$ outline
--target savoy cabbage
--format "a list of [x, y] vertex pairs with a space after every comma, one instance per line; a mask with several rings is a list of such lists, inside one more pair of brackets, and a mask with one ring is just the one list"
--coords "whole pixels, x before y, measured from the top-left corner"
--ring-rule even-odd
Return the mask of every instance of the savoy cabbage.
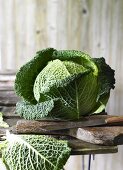
[[115, 79], [114, 78], [114, 70], [111, 69], [109, 65], [106, 64], [104, 58], [92, 58], [87, 54], [80, 51], [70, 50], [56, 50], [52, 48], [49, 48], [44, 50], [37, 52], [36, 56], [30, 61], [21, 67], [16, 76], [15, 85], [15, 90], [18, 96], [22, 97], [22, 101], [18, 102], [16, 108], [16, 112], [20, 115], [26, 119], [36, 119], [36, 120], [48, 117], [49, 118], [72, 119], [78, 119], [85, 115], [102, 112], [104, 110], [110, 95], [110, 90], [114, 88]]

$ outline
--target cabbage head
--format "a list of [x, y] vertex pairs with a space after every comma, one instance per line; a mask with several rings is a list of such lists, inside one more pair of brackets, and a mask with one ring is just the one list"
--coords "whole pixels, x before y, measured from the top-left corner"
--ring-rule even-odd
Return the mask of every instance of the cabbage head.
[[15, 84], [15, 90], [17, 95], [21, 97], [21, 101], [18, 102], [16, 106], [16, 112], [20, 115], [26, 119], [34, 119], [36, 120], [46, 118], [67, 119], [71, 120], [76, 119], [80, 119], [81, 117], [95, 113], [100, 113], [104, 110], [109, 98], [110, 90], [114, 88], [115, 79], [114, 78], [114, 70], [111, 69], [109, 65], [106, 64], [104, 58], [92, 58], [87, 54], [80, 51], [70, 50], [56, 50], [52, 48], [48, 48], [41, 51], [37, 52], [35, 57], [30, 61], [21, 67], [16, 75]]

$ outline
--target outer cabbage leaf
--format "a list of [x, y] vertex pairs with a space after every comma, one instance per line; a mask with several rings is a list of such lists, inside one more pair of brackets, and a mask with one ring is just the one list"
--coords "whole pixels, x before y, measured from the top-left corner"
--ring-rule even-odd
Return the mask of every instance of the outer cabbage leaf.
[[99, 85], [100, 89], [99, 87], [98, 100], [101, 96], [102, 95], [106, 94], [110, 92], [110, 89], [114, 89], [115, 86], [113, 85], [115, 84], [114, 71], [115, 70], [111, 69], [111, 67], [105, 63], [105, 59], [103, 58], [94, 58], [93, 60], [97, 66], [98, 68], [98, 77]]
[[39, 72], [47, 65], [48, 61], [52, 59], [52, 53], [56, 50], [52, 48], [50, 48], [37, 52], [36, 58], [35, 56], [31, 61], [30, 61], [26, 64], [22, 66], [16, 75], [15, 84], [15, 90], [18, 96], [22, 97], [23, 98], [29, 102], [34, 104], [36, 101], [34, 97], [33, 90], [33, 88], [34, 82]]
[[115, 86], [113, 85], [115, 84], [114, 71], [110, 66], [105, 63], [105, 59], [103, 58], [94, 58], [93, 61], [94, 61], [98, 68], [99, 76], [98, 74], [99, 89], [97, 99], [97, 104], [93, 110], [93, 113], [98, 113], [102, 112], [105, 108], [109, 98], [110, 94], [110, 90], [113, 89], [114, 89]]
[[20, 115], [20, 116], [26, 118], [24, 119], [33, 120], [37, 120], [41, 119], [45, 117], [50, 117], [50, 119], [52, 115], [50, 113], [54, 106], [54, 102], [51, 98], [51, 100], [48, 100], [40, 103], [34, 104], [30, 104], [29, 102], [25, 101], [19, 101], [16, 105], [16, 113]]
[[56, 140], [56, 139], [50, 137], [38, 135], [23, 135], [19, 136], [11, 134], [7, 137], [7, 143], [5, 146], [2, 151], [2, 158], [8, 170], [61, 170], [66, 162], [70, 154], [71, 149], [68, 146], [67, 141]]
[[58, 100], [54, 102], [54, 107], [51, 114], [55, 117], [61, 118], [64, 119], [78, 119], [84, 115], [86, 115], [90, 114], [92, 110], [96, 105], [98, 103], [96, 103], [98, 91], [98, 86], [97, 77], [91, 73], [87, 75], [82, 74], [78, 74], [78, 77], [77, 77], [68, 84], [67, 86], [61, 87], [55, 88], [57, 87], [52, 87], [49, 92], [50, 93], [45, 93], [48, 95], [55, 96]]

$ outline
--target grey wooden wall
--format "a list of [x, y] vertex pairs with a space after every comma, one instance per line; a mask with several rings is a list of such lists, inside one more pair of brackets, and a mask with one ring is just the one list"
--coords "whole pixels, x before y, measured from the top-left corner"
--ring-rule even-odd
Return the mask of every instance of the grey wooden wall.
[[[46, 47], [53, 47], [59, 49], [73, 49], [85, 51], [94, 57], [105, 57], [107, 63], [111, 65], [116, 71], [116, 86], [115, 90], [111, 92], [111, 97], [108, 104], [107, 111], [111, 114], [123, 114], [123, 0], [0, 0], [0, 70], [3, 71], [12, 70], [16, 70], [24, 63], [30, 59], [34, 55], [36, 51], [42, 49]], [[121, 146], [118, 154], [110, 155], [100, 155], [96, 156], [96, 160], [92, 164], [92, 170], [122, 170], [123, 164], [123, 147]], [[67, 170], [81, 170], [81, 157], [71, 157], [68, 162], [66, 166]], [[85, 159], [85, 166], [87, 166], [87, 159]]]

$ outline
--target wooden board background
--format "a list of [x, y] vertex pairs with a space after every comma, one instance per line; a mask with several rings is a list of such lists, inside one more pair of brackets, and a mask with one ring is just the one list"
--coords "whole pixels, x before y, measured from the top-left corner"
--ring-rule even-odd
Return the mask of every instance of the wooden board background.
[[[59, 49], [71, 49], [82, 50], [88, 53], [94, 57], [99, 57], [104, 56], [108, 64], [110, 64], [116, 71], [116, 86], [115, 90], [111, 92], [111, 97], [108, 104], [107, 111], [111, 114], [117, 114], [122, 115], [123, 113], [123, 67], [123, 0], [22, 0], [0, 0], [0, 70], [3, 72], [10, 71], [15, 71], [23, 64], [27, 61], [34, 55], [36, 51], [42, 49], [46, 47], [53, 47]], [[120, 147], [118, 154], [110, 155], [98, 155], [95, 160], [92, 164], [92, 170], [116, 170], [114, 169], [122, 170], [123, 162], [123, 147]], [[66, 170], [78, 170], [82, 169], [82, 163], [81, 156], [77, 157], [71, 157], [68, 162], [66, 166]], [[85, 158], [85, 168], [87, 165], [87, 155]]]

